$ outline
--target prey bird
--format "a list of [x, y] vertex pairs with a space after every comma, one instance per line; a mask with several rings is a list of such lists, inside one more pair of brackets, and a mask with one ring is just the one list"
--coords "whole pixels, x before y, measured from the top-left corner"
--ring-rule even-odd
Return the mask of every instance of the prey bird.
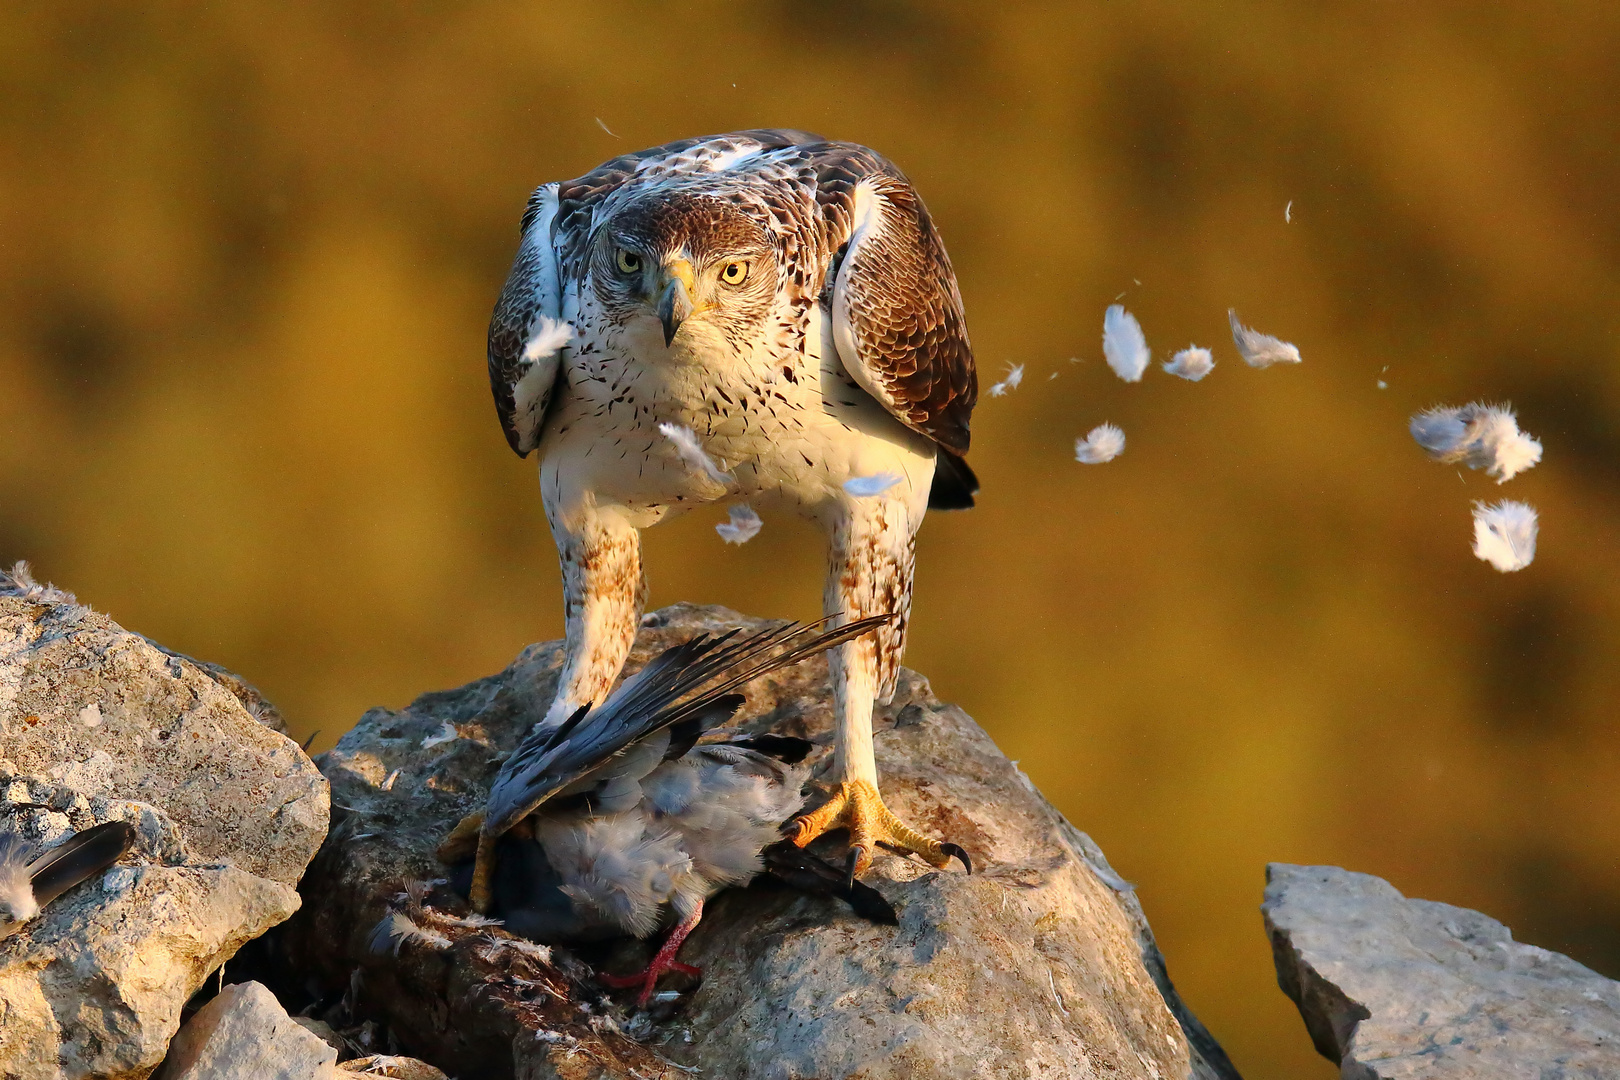
[[639, 1004], [646, 1004], [660, 975], [669, 970], [697, 971], [675, 960], [680, 945], [701, 919], [705, 899], [727, 886], [745, 884], [764, 870], [803, 889], [843, 896], [863, 917], [892, 924], [896, 914], [879, 894], [780, 838], [781, 825], [802, 806], [806, 770], [797, 767], [811, 747], [807, 740], [772, 734], [700, 744], [703, 734], [730, 719], [746, 699], [734, 691], [747, 682], [883, 627], [892, 617], [884, 614], [825, 630], [792, 624], [750, 635], [702, 635], [666, 650], [621, 684], [599, 707], [582, 706], [560, 726], [533, 728], [497, 774], [483, 817], [471, 816], [440, 846], [439, 857], [459, 869], [477, 909], [499, 915], [513, 933], [552, 945], [628, 935], [644, 938], [672, 917], [673, 928], [645, 972], [625, 978], [601, 977], [611, 985], [640, 986]]
[[125, 822], [113, 820], [79, 832], [43, 852], [10, 826], [0, 831], [0, 940], [8, 937], [40, 914], [42, 909], [70, 889], [113, 864], [130, 847], [135, 835], [134, 827]]
[[895, 611], [897, 618], [872, 636], [844, 644], [831, 658], [837, 723], [834, 788], [829, 802], [798, 820], [794, 841], [802, 846], [829, 829], [848, 828], [852, 871], [864, 872], [878, 843], [942, 867], [965, 852], [915, 832], [888, 810], [879, 795], [871, 726], [874, 704], [893, 695], [908, 626], [916, 533], [928, 508], [970, 508], [978, 482], [965, 461], [977, 380], [957, 283], [943, 243], [919, 195], [898, 168], [871, 149], [795, 131], [757, 130], [681, 141], [612, 159], [576, 180], [543, 185], [532, 194], [521, 220], [519, 250], [489, 325], [488, 368], [499, 419], [511, 448], [523, 457], [537, 450], [543, 504], [560, 559], [565, 594], [566, 658], [555, 698], [541, 724], [555, 728], [614, 685], [634, 638], [646, 596], [639, 531], [706, 503], [794, 513], [820, 524], [830, 540], [823, 609], [835, 622]]

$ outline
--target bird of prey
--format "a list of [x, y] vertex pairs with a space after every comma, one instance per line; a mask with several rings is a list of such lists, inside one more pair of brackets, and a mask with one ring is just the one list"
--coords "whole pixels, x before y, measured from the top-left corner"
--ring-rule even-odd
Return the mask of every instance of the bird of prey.
[[[726, 886], [745, 884], [763, 870], [802, 888], [844, 896], [862, 916], [893, 924], [895, 913], [880, 895], [779, 838], [782, 823], [801, 807], [806, 770], [796, 767], [811, 747], [806, 740], [771, 734], [720, 742], [698, 742], [705, 732], [729, 719], [744, 702], [736, 687], [887, 624], [887, 614], [826, 630], [792, 624], [745, 637], [702, 635], [666, 650], [621, 684], [599, 707], [581, 706], [562, 726], [533, 728], [497, 774], [482, 822], [470, 817], [440, 848], [439, 857], [459, 869], [475, 905], [501, 917], [511, 932], [552, 945], [627, 935], [645, 938], [672, 914], [675, 926], [645, 972], [626, 978], [602, 977], [612, 985], [640, 986], [639, 1004], [646, 1004], [660, 975], [669, 970], [697, 971], [674, 960], [679, 947], [701, 918], [705, 899]], [[466, 866], [473, 846], [485, 858]]]
[[42, 909], [68, 890], [114, 863], [129, 847], [135, 836], [134, 828], [126, 822], [112, 821], [79, 832], [51, 848], [41, 851], [10, 826], [0, 832], [0, 939], [8, 937], [38, 915]]
[[615, 158], [573, 181], [545, 184], [533, 193], [522, 217], [520, 247], [489, 324], [488, 369], [499, 418], [511, 448], [523, 457], [537, 450], [543, 503], [560, 559], [565, 594], [566, 658], [556, 696], [541, 724], [554, 727], [611, 688], [631, 647], [646, 596], [639, 531], [696, 506], [726, 504], [795, 513], [820, 524], [830, 541], [823, 611], [837, 622], [893, 611], [899, 617], [873, 636], [846, 644], [832, 656], [837, 732], [834, 789], [829, 801], [797, 822], [796, 844], [847, 826], [852, 873], [864, 872], [879, 842], [942, 868], [963, 849], [920, 835], [887, 810], [879, 794], [871, 725], [874, 703], [893, 696], [908, 624], [916, 533], [928, 508], [969, 508], [978, 483], [965, 460], [977, 381], [957, 283], [940, 236], [915, 189], [895, 165], [868, 148], [795, 131], [759, 130], [680, 141]]

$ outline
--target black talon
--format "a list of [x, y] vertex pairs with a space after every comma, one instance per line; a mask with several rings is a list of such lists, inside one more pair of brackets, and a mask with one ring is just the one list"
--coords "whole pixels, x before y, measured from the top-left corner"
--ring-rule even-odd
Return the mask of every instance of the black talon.
[[846, 873], [846, 891], [853, 889], [855, 881], [856, 869], [864, 849], [859, 845], [855, 845], [850, 848], [848, 857]]
[[969, 856], [963, 848], [955, 844], [946, 842], [941, 844], [942, 850], [950, 857], [958, 859], [962, 864], [968, 874], [972, 874], [972, 866]]

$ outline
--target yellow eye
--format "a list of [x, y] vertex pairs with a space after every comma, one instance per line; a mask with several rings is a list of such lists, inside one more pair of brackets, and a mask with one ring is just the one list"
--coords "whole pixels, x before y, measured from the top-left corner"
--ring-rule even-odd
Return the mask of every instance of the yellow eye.
[[634, 274], [640, 272], [642, 265], [641, 257], [636, 253], [623, 249], [619, 249], [616, 256], [617, 267], [620, 272], [626, 274]]
[[748, 275], [749, 267], [746, 262], [733, 262], [725, 265], [721, 272], [720, 279], [729, 285], [739, 285], [745, 281]]

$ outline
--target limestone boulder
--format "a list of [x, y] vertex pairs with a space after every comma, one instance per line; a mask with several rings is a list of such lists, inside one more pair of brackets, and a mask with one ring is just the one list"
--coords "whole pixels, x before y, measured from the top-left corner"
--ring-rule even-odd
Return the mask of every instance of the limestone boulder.
[[[480, 808], [499, 765], [550, 701], [562, 660], [561, 642], [530, 646], [505, 671], [454, 690], [427, 694], [400, 711], [373, 709], [321, 760], [340, 820], [302, 885], [306, 905], [286, 930], [297, 964], [322, 974], [326, 988], [348, 988], [354, 1009], [386, 1025], [403, 1049], [456, 1075], [540, 1078], [675, 1076], [686, 1070], [734, 1078], [854, 1077], [1226, 1078], [1238, 1074], [1178, 998], [1129, 884], [1112, 871], [1096, 846], [1058, 813], [963, 711], [936, 699], [924, 678], [907, 670], [893, 704], [880, 708], [875, 723], [878, 764], [888, 804], [909, 821], [965, 846], [977, 871], [971, 876], [881, 855], [868, 879], [900, 910], [898, 928], [864, 923], [838, 902], [761, 884], [719, 896], [680, 955], [706, 972], [696, 990], [640, 1014], [595, 986], [579, 957], [514, 939], [499, 928], [466, 924], [433, 850], [461, 815]], [[824, 658], [751, 684], [736, 726], [809, 737], [818, 777], [831, 765], [832, 702]], [[726, 610], [682, 605], [647, 616], [629, 666], [700, 632], [766, 625]], [[372, 929], [393, 912], [412, 917], [424, 932], [380, 951], [372, 948]]]
[[38, 919], [0, 943], [0, 1075], [19, 1078], [146, 1077], [163, 1058], [188, 997], [236, 950], [297, 910], [295, 885], [327, 832], [328, 785], [297, 745], [251, 715], [235, 691], [208, 671], [21, 574], [0, 574], [0, 816], [30, 839], [48, 842], [106, 820], [127, 820], [136, 826], [137, 841], [118, 865], [60, 897]]
[[1298, 1006], [1319, 1052], [1339, 1064], [1345, 1080], [1482, 1080], [1506, 1077], [1537, 1077], [1546, 1080], [1595, 1080], [1620, 1076], [1620, 985], [1559, 954], [1513, 940], [1507, 927], [1473, 910], [1405, 897], [1383, 879], [1328, 866], [1268, 866], [1263, 915], [1272, 942], [1280, 986]]
[[337, 1051], [316, 1034], [292, 1020], [268, 988], [255, 982], [228, 985], [186, 1023], [176, 1036], [158, 1080], [333, 1080]]

